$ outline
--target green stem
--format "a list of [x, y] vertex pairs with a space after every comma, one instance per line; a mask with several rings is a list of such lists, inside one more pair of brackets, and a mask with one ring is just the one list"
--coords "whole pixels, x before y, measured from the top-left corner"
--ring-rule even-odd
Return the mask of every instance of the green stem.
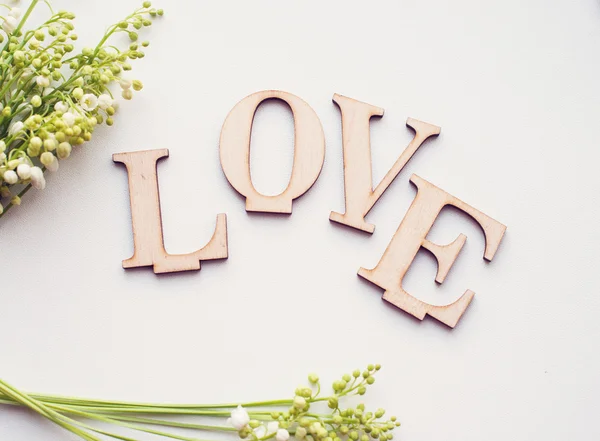
[[100, 441], [99, 439], [83, 431], [67, 422], [68, 419], [59, 414], [27, 396], [0, 379], [0, 390], [5, 395], [12, 398], [17, 402], [33, 410], [52, 422], [66, 429], [88, 441]]
[[146, 403], [119, 401], [111, 401], [54, 395], [40, 394], [32, 394], [31, 396], [44, 401], [50, 401], [59, 404], [68, 404], [101, 406], [105, 405], [109, 406], [128, 407], [163, 408], [211, 409], [233, 409], [240, 405], [248, 408], [255, 407], [278, 406], [287, 406], [292, 405], [293, 401], [288, 399], [264, 401], [245, 403], [202, 404], [172, 404]]

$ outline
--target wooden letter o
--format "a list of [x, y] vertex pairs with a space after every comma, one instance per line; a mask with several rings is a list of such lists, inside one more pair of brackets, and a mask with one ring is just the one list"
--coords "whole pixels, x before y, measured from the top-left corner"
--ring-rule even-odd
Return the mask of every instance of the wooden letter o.
[[[292, 213], [292, 201], [307, 192], [319, 176], [324, 162], [325, 150], [325, 138], [320, 120], [312, 108], [298, 96], [282, 91], [268, 90], [255, 93], [243, 99], [231, 110], [223, 125], [220, 141], [220, 159], [222, 168], [226, 177], [235, 190], [246, 197], [246, 211], [255, 212], [283, 213], [288, 214]], [[281, 194], [274, 196], [266, 196], [257, 191], [252, 182], [250, 172], [250, 148], [252, 127], [255, 113], [259, 105], [267, 99], [278, 99], [287, 103], [293, 112], [295, 133], [294, 148], [294, 161], [290, 181], [287, 187]]]

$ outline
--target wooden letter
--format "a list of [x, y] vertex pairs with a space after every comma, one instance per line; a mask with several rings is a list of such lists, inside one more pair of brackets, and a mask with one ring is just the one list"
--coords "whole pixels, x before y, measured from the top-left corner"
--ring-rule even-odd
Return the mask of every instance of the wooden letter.
[[346, 212], [342, 214], [331, 211], [330, 220], [339, 223], [370, 233], [374, 233], [375, 225], [367, 223], [364, 218], [423, 143], [430, 137], [439, 134], [441, 129], [436, 126], [410, 118], [406, 122], [407, 126], [415, 130], [415, 135], [413, 139], [377, 187], [373, 191], [370, 137], [370, 119], [375, 116], [383, 116], [383, 109], [350, 98], [335, 94], [332, 100], [339, 106], [342, 116], [342, 127]]
[[453, 243], [443, 246], [430, 242], [426, 237], [443, 207], [447, 205], [452, 205], [468, 214], [476, 220], [483, 230], [486, 242], [484, 259], [492, 261], [506, 230], [505, 226], [418, 176], [413, 174], [410, 180], [417, 186], [417, 195], [396, 232], [377, 266], [371, 270], [361, 268], [357, 274], [385, 290], [383, 299], [422, 320], [427, 314], [454, 328], [473, 298], [474, 293], [468, 289], [456, 303], [445, 306], [434, 306], [420, 301], [403, 290], [402, 283], [404, 277], [421, 247], [430, 251], [435, 257], [438, 263], [437, 282], [442, 284], [464, 244], [467, 237], [461, 234]]
[[132, 258], [123, 261], [123, 269], [152, 266], [155, 273], [165, 273], [195, 270], [200, 270], [200, 260], [209, 260], [224, 259], [228, 257], [227, 229], [226, 214], [218, 214], [215, 232], [209, 243], [203, 248], [193, 253], [182, 255], [171, 255], [167, 253], [164, 247], [157, 173], [157, 160], [169, 156], [169, 151], [165, 149], [113, 154], [113, 161], [125, 164], [128, 174], [134, 245], [134, 253]]
[[[325, 139], [321, 122], [312, 108], [300, 98], [287, 92], [269, 90], [255, 93], [245, 98], [234, 107], [224, 122], [220, 140], [220, 159], [223, 170], [230, 184], [241, 194], [246, 197], [246, 210], [250, 212], [292, 213], [292, 201], [305, 193], [316, 181], [323, 167], [325, 152]], [[266, 196], [258, 192], [252, 184], [250, 172], [250, 146], [252, 126], [255, 113], [259, 105], [267, 99], [278, 99], [287, 103], [293, 112], [295, 129], [294, 162], [290, 181], [285, 191], [277, 196]]]

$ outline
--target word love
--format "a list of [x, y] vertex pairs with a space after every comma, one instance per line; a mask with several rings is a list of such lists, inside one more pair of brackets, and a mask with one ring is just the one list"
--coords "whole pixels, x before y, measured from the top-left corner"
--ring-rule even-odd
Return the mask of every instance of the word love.
[[[312, 108], [299, 97], [283, 91], [261, 91], [245, 98], [235, 106], [225, 120], [220, 137], [220, 163], [229, 183], [246, 199], [246, 211], [291, 214], [294, 200], [307, 192], [319, 177], [325, 157], [325, 138], [320, 120]], [[427, 235], [444, 207], [450, 205], [462, 210], [478, 222], [484, 233], [486, 242], [484, 258], [490, 262], [494, 257], [506, 230], [505, 226], [420, 177], [412, 174], [410, 180], [417, 188], [417, 195], [375, 269], [360, 269], [358, 274], [384, 290], [383, 299], [421, 320], [428, 314], [452, 328], [456, 325], [475, 295], [468, 289], [459, 300], [447, 306], [435, 306], [418, 300], [402, 288], [403, 279], [420, 249], [430, 250], [439, 264], [435, 281], [442, 284], [467, 240], [462, 233], [452, 244], [440, 245], [427, 240]], [[228, 258], [227, 223], [225, 214], [218, 214], [214, 235], [205, 247], [190, 254], [169, 255], [164, 248], [156, 162], [170, 154], [167, 149], [114, 154], [113, 161], [125, 164], [128, 174], [134, 241], [134, 255], [122, 263], [124, 268], [152, 266], [155, 273], [199, 270], [201, 261]], [[370, 138], [370, 118], [384, 115], [383, 109], [337, 94], [332, 98], [341, 111], [344, 165], [345, 213], [330, 213], [331, 221], [372, 234], [376, 226], [366, 222], [365, 217], [424, 142], [440, 133], [440, 127], [409, 118], [406, 124], [416, 132], [412, 140], [379, 184], [373, 189]], [[293, 113], [295, 129], [294, 160], [291, 177], [287, 188], [276, 197], [260, 194], [253, 185], [250, 172], [250, 149], [252, 126], [255, 113], [261, 103], [269, 99], [279, 99], [288, 104]]]

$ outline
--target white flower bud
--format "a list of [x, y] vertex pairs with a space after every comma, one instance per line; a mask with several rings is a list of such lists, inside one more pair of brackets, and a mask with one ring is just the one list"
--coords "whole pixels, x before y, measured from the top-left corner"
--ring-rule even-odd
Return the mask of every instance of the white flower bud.
[[2, 25], [3, 30], [8, 34], [12, 33], [16, 28], [18, 25], [18, 20], [11, 16], [9, 16], [4, 19], [4, 21]]
[[299, 396], [295, 396], [293, 403], [294, 407], [300, 410], [304, 409], [304, 408], [306, 405], [306, 401], [304, 397]]
[[17, 7], [12, 7], [8, 14], [11, 17], [15, 17], [13, 18], [18, 19], [21, 17], [22, 13], [21, 9]]
[[250, 418], [247, 411], [240, 405], [235, 409], [231, 413], [231, 417], [228, 421], [230, 425], [231, 425], [239, 431], [243, 429], [247, 426], [250, 421]]
[[6, 149], [6, 145], [4, 141], [0, 141], [0, 152], [4, 152]]
[[53, 172], [57, 171], [58, 170], [59, 164], [57, 159], [52, 153], [48, 152], [44, 152], [40, 157], [40, 160], [45, 167], [49, 170]]
[[23, 130], [24, 124], [22, 121], [18, 121], [12, 123], [9, 128], [8, 133], [11, 136], [13, 136]]
[[101, 109], [105, 110], [109, 107], [111, 107], [113, 100], [108, 94], [103, 94], [98, 97], [98, 105]]
[[7, 170], [6, 172], [5, 170], [3, 177], [5, 182], [10, 185], [16, 184], [18, 181], [18, 175], [12, 170]]
[[122, 78], [119, 83], [122, 89], [126, 90], [127, 89], [131, 88], [132, 84], [133, 83], [129, 80], [124, 78]]
[[31, 176], [31, 167], [27, 164], [20, 164], [17, 168], [17, 173], [19, 177], [23, 180], [28, 180]]
[[64, 114], [64, 113], [68, 112], [69, 108], [67, 104], [66, 104], [62, 101], [58, 101], [54, 106], [54, 110], [56, 111]]
[[272, 434], [276, 433], [279, 428], [279, 422], [277, 421], [272, 421], [267, 424], [267, 434]]
[[133, 91], [132, 93], [131, 89], [124, 89], [122, 92], [122, 94], [123, 98], [127, 100], [131, 100], [133, 97]]
[[39, 190], [43, 190], [45, 188], [46, 184], [46, 183], [42, 169], [35, 166], [31, 168], [31, 182], [33, 186], [34, 187]]
[[276, 441], [288, 441], [288, 440], [290, 436], [289, 432], [285, 429], [279, 429], [276, 434]]
[[303, 427], [298, 427], [296, 430], [294, 437], [301, 440], [306, 437], [307, 433], [306, 429]]
[[62, 118], [63, 122], [68, 126], [66, 127], [73, 127], [76, 118], [74, 114], [70, 112], [67, 112], [63, 114]]
[[48, 78], [41, 75], [40, 75], [36, 77], [36, 81], [37, 85], [41, 87], [46, 88], [50, 85], [50, 81]]

